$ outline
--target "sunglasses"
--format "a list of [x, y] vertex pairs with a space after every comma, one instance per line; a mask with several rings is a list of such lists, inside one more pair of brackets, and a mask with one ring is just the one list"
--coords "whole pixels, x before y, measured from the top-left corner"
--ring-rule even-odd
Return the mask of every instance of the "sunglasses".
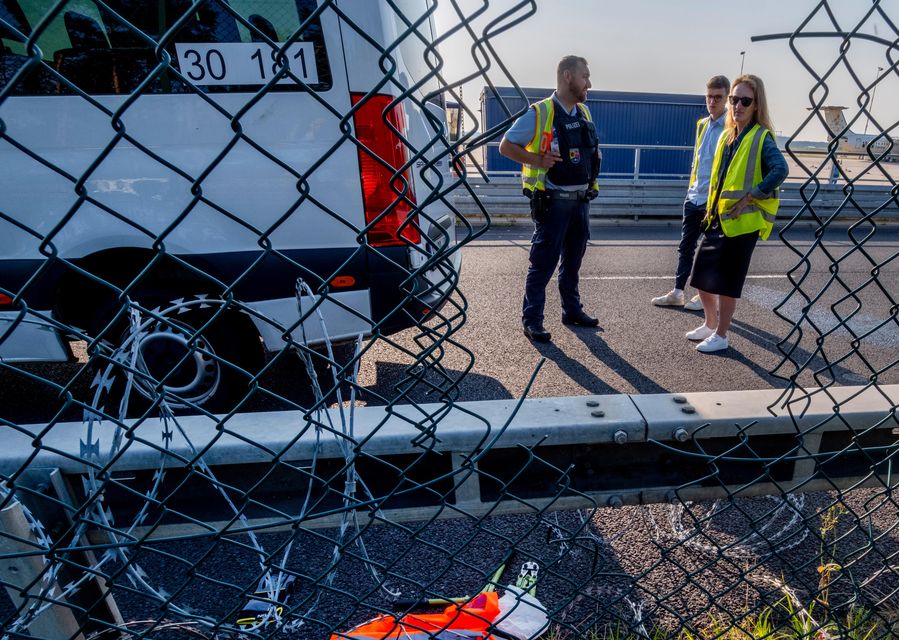
[[729, 101], [731, 105], [735, 106], [738, 104], [742, 104], [743, 107], [749, 107], [753, 103], [754, 99], [750, 97], [740, 97], [732, 95], [733, 96], [729, 96]]

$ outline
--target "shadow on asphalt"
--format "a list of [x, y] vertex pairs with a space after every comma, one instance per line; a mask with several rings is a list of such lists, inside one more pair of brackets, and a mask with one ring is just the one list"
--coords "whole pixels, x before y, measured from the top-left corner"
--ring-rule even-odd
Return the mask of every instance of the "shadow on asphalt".
[[401, 396], [400, 404], [441, 402], [445, 397], [455, 400], [499, 400], [510, 399], [514, 397], [508, 389], [495, 378], [480, 374], [443, 368], [440, 372], [432, 368], [423, 373], [420, 368], [407, 366], [403, 364], [380, 361], [375, 364], [377, 384], [362, 388], [362, 397], [369, 406], [385, 405], [390, 400], [394, 401]]
[[[94, 393], [89, 384], [96, 374], [85, 364], [67, 363], [39, 364], [25, 363], [0, 371], [0, 423], [27, 424], [55, 421], [82, 421], [85, 406], [90, 404]], [[499, 400], [514, 398], [509, 390], [495, 378], [475, 373], [449, 369], [436, 370], [430, 369], [424, 374], [417, 368], [398, 363], [376, 362], [376, 384], [358, 388], [357, 398], [372, 406], [385, 404], [392, 399], [402, 404], [440, 402], [446, 397], [455, 400]], [[245, 397], [234, 397], [239, 412], [305, 410], [316, 404], [310, 378], [301, 360], [293, 353], [285, 353], [268, 363], [255, 388], [248, 388]], [[333, 385], [330, 370], [319, 371], [319, 383], [328, 396], [326, 404], [331, 405], [338, 399], [332, 392]], [[350, 385], [342, 380], [340, 387], [344, 402], [350, 399]], [[146, 408], [129, 410], [129, 417], [139, 417]], [[179, 415], [197, 412], [175, 411]], [[150, 415], [156, 415], [156, 411], [150, 408]]]
[[[791, 367], [790, 362], [797, 363], [791, 366], [794, 371], [801, 366], [807, 372], [813, 372], [816, 384], [821, 385], [832, 383], [852, 385], [866, 383], [865, 377], [839, 364], [829, 363], [819, 355], [814, 355], [806, 349], [796, 346], [788, 356], [777, 346], [784, 338], [739, 320], [732, 320], [731, 332], [744, 338], [756, 345], [769, 351], [778, 358], [778, 363], [771, 372], [743, 356], [735, 357], [735, 361], [743, 363], [754, 371], [774, 388], [784, 387], [787, 381], [783, 380], [794, 372], [785, 369]], [[791, 346], [787, 344], [782, 348], [788, 352]], [[730, 349], [725, 354], [734, 350]]]
[[[604, 329], [600, 328], [578, 328], [568, 329], [583, 342], [593, 356], [615, 372], [634, 387], [644, 393], [667, 393], [668, 391], [631, 364], [610, 347], [599, 334]], [[617, 390], [597, 376], [587, 365], [567, 355], [561, 348], [551, 343], [532, 343], [535, 349], [542, 355], [556, 364], [560, 370], [593, 395], [617, 394]]]

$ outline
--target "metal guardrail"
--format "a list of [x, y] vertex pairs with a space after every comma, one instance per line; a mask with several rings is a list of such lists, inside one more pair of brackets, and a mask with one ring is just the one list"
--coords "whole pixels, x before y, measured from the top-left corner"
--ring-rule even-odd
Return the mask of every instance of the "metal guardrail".
[[[59, 472], [73, 495], [57, 496], [72, 522], [77, 516], [75, 505], [86, 503], [87, 474], [92, 471], [108, 478], [103, 502], [125, 522], [135, 518], [144, 506], [130, 497], [149, 493], [160, 468], [170, 477], [158, 490], [179, 506], [147, 525], [129, 528], [130, 534], [146, 542], [202, 534], [212, 530], [238, 534], [261, 527], [273, 532], [301, 524], [307, 528], [329, 528], [341, 525], [328, 486], [306, 486], [298, 481], [286, 492], [277, 473], [266, 479], [273, 458], [294, 468], [328, 467], [330, 461], [342, 461], [347, 448], [364, 450], [368, 471], [360, 470], [373, 491], [354, 505], [362, 517], [376, 522], [404, 522], [554, 510], [755, 496], [798, 490], [815, 491], [876, 486], [888, 468], [899, 429], [899, 417], [886, 417], [899, 403], [899, 385], [811, 390], [793, 400], [777, 390], [672, 394], [612, 395], [457, 403], [441, 420], [439, 433], [422, 433], [415, 420], [420, 411], [439, 412], [440, 405], [357, 408], [353, 418], [353, 435], [322, 438], [311, 428], [319, 421], [335, 424], [346, 418], [336, 408], [315, 419], [298, 411], [234, 415], [224, 433], [218, 418], [199, 416], [178, 417], [179, 428], [173, 435], [165, 419], [128, 420], [97, 435], [92, 447], [116, 454], [90, 463], [81, 456], [85, 444], [83, 423], [24, 426], [8, 436], [0, 456], [0, 474], [9, 477], [27, 465], [34, 475], [17, 485], [34, 489], [31, 507], [52, 472]], [[245, 493], [252, 487], [252, 499], [278, 515], [250, 514], [239, 524], [213, 484], [181, 485], [198, 460], [198, 450], [216, 481]], [[402, 459], [417, 451], [427, 459], [427, 473], [405, 477], [406, 489], [396, 493], [392, 482], [380, 483], [373, 469], [403, 468]], [[314, 507], [301, 518], [292, 515], [297, 494], [309, 490]], [[866, 453], [849, 454], [846, 448], [863, 440]], [[119, 449], [114, 442], [123, 438], [131, 444]], [[742, 449], [754, 452], [755, 458], [736, 453]]]
[[[801, 218], [814, 211], [817, 216], [824, 219], [857, 216], [859, 210], [870, 212], [880, 220], [899, 219], [899, 205], [889, 185], [842, 185], [820, 184], [813, 189], [801, 183], [789, 182], [781, 187], [778, 220], [783, 223], [797, 216]], [[606, 179], [602, 181], [599, 196], [591, 205], [591, 217], [682, 217], [683, 203], [688, 184], [684, 181], [642, 179], [638, 181]], [[486, 179], [470, 179], [471, 192], [458, 193], [455, 197], [455, 206], [466, 216], [482, 215], [485, 210], [492, 216], [529, 216], [528, 202], [521, 194], [520, 179], [512, 176], [491, 176]]]
[[[833, 141], [828, 146], [834, 145], [834, 149], [811, 148], [810, 143], [792, 143], [784, 151], [798, 159], [818, 158], [826, 161], [831, 166], [826, 180], [831, 184], [851, 182], [857, 186], [873, 182], [882, 184], [890, 180], [884, 180], [883, 176], [871, 171], [872, 165], [867, 167], [864, 175], [856, 177], [849, 181], [841, 179], [839, 164], [849, 161], [870, 159], [862, 154], [852, 154], [837, 150]], [[679, 180], [686, 181], [689, 177], [689, 173], [647, 173], [643, 171], [641, 161], [643, 152], [666, 151], [692, 151], [692, 147], [684, 146], [636, 144], [600, 144], [600, 148], [608, 150], [617, 149], [632, 150], [634, 154], [633, 170], [629, 172], [603, 172], [600, 177], [603, 182], [607, 180], [615, 181], [628, 178], [635, 181], [654, 180]], [[486, 167], [486, 176], [491, 179], [509, 177], [520, 177], [520, 170], [498, 170]], [[499, 142], [489, 142], [484, 147], [498, 149]], [[888, 164], [896, 159], [891, 156], [885, 160]], [[790, 176], [787, 184], [798, 179], [794, 176]], [[871, 153], [875, 156], [879, 153], [872, 148]], [[473, 174], [477, 170], [471, 167]], [[869, 171], [874, 175], [867, 175]]]
[[[689, 179], [689, 173], [654, 173], [646, 175], [641, 172], [642, 151], [692, 151], [693, 147], [689, 146], [675, 145], [619, 144], [603, 143], [599, 145], [602, 150], [622, 149], [634, 151], [633, 171], [628, 173], [616, 172], [603, 172], [600, 176], [604, 179], [617, 179], [628, 177], [634, 180], [649, 179]], [[488, 169], [488, 176], [499, 176], [520, 175], [519, 171], [497, 171]], [[489, 142], [485, 147], [498, 149], [500, 142]]]

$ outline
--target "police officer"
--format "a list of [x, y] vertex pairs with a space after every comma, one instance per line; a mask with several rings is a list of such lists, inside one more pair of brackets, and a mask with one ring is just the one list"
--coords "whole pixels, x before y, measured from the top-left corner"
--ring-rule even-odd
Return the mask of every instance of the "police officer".
[[551, 97], [534, 104], [512, 126], [502, 139], [499, 149], [503, 155], [522, 164], [523, 193], [530, 199], [531, 215], [535, 224], [524, 296], [522, 316], [523, 331], [532, 341], [549, 342], [551, 335], [544, 326], [545, 289], [560, 259], [558, 280], [564, 324], [588, 327], [598, 326], [598, 320], [583, 311], [578, 289], [579, 271], [589, 237], [589, 203], [598, 193], [597, 179], [601, 159], [596, 131], [589, 110], [585, 104], [588, 89], [592, 86], [586, 60], [578, 56], [565, 56], [557, 66], [557, 89]]

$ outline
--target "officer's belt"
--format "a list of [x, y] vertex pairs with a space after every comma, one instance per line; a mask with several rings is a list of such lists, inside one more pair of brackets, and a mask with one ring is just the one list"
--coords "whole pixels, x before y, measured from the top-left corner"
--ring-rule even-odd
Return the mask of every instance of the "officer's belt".
[[587, 191], [585, 190], [570, 191], [553, 189], [547, 189], [546, 192], [551, 199], [576, 200], [586, 200]]

